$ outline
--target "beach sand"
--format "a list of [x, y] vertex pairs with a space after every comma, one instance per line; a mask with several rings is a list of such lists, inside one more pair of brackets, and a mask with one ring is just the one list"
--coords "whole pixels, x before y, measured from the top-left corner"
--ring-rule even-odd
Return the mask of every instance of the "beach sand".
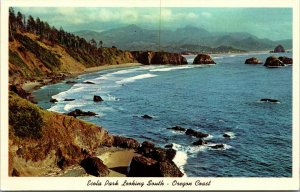
[[[81, 74], [95, 72], [109, 69], [124, 68], [137, 66], [141, 66], [143, 64], [137, 63], [124, 63], [124, 64], [106, 65], [94, 67], [84, 69], [84, 71], [80, 71], [70, 72], [70, 77], [75, 77]], [[23, 83], [22, 88], [27, 92], [32, 92], [32, 91], [37, 89], [42, 86], [43, 86], [51, 81], [51, 79], [44, 79], [43, 82], [34, 81], [30, 81]]]

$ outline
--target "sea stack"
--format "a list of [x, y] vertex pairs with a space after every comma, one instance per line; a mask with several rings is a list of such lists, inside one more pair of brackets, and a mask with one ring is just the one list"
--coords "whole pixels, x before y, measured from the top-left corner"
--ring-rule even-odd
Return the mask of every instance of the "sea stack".
[[274, 52], [275, 53], [281, 53], [285, 52], [285, 50], [283, 46], [281, 45], [279, 45], [275, 47]]
[[245, 64], [262, 64], [262, 61], [261, 61], [254, 57], [250, 57], [252, 58], [246, 59]]
[[283, 62], [276, 57], [275, 56], [271, 56], [267, 58], [265, 62], [264, 66], [271, 68], [276, 68], [280, 67], [285, 66]]
[[195, 59], [194, 58], [193, 64], [216, 64], [212, 59], [210, 55], [204, 54], [198, 54]]

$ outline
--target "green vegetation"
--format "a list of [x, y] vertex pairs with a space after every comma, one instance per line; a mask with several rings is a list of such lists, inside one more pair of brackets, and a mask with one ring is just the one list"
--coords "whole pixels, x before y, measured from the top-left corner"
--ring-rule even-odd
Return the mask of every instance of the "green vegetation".
[[60, 60], [50, 51], [40, 46], [39, 44], [28, 37], [20, 34], [15, 34], [15, 38], [25, 47], [25, 49], [31, 52], [36, 54], [37, 58], [48, 68], [52, 70], [58, 69], [61, 64]]
[[28, 69], [28, 67], [20, 57], [17, 52], [16, 52], [9, 50], [9, 62], [14, 64], [22, 68], [24, 68]]
[[42, 132], [43, 120], [41, 114], [41, 109], [35, 105], [26, 100], [21, 98], [15, 94], [14, 93], [10, 93], [9, 100], [9, 124], [13, 126], [14, 132], [15, 135], [22, 138], [30, 138], [37, 139], [42, 137]]

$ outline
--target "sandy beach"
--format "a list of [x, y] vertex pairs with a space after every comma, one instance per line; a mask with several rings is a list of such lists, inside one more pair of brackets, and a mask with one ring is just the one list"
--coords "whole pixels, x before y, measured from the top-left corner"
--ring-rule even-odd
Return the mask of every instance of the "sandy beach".
[[[88, 73], [105, 70], [111, 69], [122, 68], [132, 67], [136, 66], [140, 66], [143, 64], [137, 63], [126, 63], [122, 64], [106, 65], [94, 67], [84, 69], [84, 71], [79, 71], [69, 72], [71, 73], [70, 77], [75, 77], [81, 74]], [[41, 82], [35, 81], [29, 81], [25, 82], [22, 86], [23, 89], [28, 92], [31, 92], [36, 89], [47, 84], [52, 80], [50, 79], [45, 79]]]

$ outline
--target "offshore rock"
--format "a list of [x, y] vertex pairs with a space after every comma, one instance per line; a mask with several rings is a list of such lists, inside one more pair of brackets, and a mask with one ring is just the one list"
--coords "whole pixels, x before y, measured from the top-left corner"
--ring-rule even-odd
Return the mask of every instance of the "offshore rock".
[[271, 68], [275, 68], [285, 66], [283, 62], [276, 57], [275, 56], [271, 56], [267, 58], [265, 62], [264, 66]]
[[193, 142], [193, 145], [202, 145], [207, 144], [207, 142], [201, 139], [197, 140], [199, 141]]
[[279, 101], [280, 100], [266, 98], [264, 98], [259, 101], [263, 102], [267, 102], [274, 103], [278, 103]]
[[145, 52], [132, 52], [134, 56], [138, 62], [146, 65], [153, 64], [169, 64], [176, 65], [187, 64], [187, 61], [185, 57], [178, 53], [160, 52], [147, 51]]
[[185, 133], [186, 135], [190, 135], [195, 137], [200, 138], [208, 137], [209, 134], [204, 133], [196, 131], [192, 129], [187, 129]]
[[283, 57], [285, 56], [277, 58], [285, 64], [293, 64], [293, 59], [288, 57]]
[[86, 81], [86, 82], [83, 83], [85, 84], [95, 84], [95, 83], [90, 81]]
[[254, 57], [250, 57], [252, 58], [246, 59], [245, 64], [262, 64], [262, 61], [261, 61]]
[[68, 99], [64, 99], [64, 101], [74, 101], [76, 99], [70, 99], [66, 98]]
[[217, 144], [209, 147], [212, 147], [210, 148], [217, 149], [224, 148], [224, 144]]
[[94, 95], [93, 100], [95, 102], [100, 102], [104, 100], [99, 96], [97, 95]]
[[67, 115], [75, 117], [80, 116], [94, 116], [98, 114], [95, 113], [90, 111], [86, 112], [79, 109], [75, 109], [74, 111], [68, 113]]
[[154, 118], [149, 115], [145, 114], [146, 115], [141, 116], [142, 118], [147, 119], [152, 119]]
[[144, 141], [140, 147], [139, 147], [137, 151], [138, 153], [143, 155], [144, 156], [149, 157], [155, 160], [160, 161], [172, 161], [174, 158], [176, 154], [176, 150], [175, 150], [171, 148], [163, 149], [165, 148], [155, 147], [155, 145], [153, 143], [146, 141], [145, 142]]
[[195, 58], [193, 62], [193, 64], [216, 64], [212, 59], [210, 55], [204, 54], [198, 54]]
[[166, 128], [169, 129], [176, 131], [186, 131], [187, 129], [182, 127], [178, 125], [175, 125], [177, 126], [170, 128]]
[[281, 45], [279, 45], [275, 47], [274, 52], [274, 53], [278, 53], [285, 52], [285, 50], [283, 46]]
[[53, 98], [51, 99], [50, 100], [51, 103], [55, 103], [59, 101], [58, 100]]

